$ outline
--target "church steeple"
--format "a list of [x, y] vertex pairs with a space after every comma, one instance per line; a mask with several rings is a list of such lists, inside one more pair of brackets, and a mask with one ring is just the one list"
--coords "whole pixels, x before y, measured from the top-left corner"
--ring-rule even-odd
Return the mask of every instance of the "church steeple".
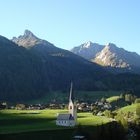
[[77, 107], [75, 101], [74, 103], [73, 92], [73, 84], [71, 81], [70, 89], [69, 98], [69, 102], [68, 109], [69, 113], [65, 114], [59, 114], [56, 121], [56, 125], [65, 126], [75, 126], [77, 123]]
[[69, 101], [69, 102], [73, 102], [74, 97], [73, 96], [73, 83], [71, 82], [70, 92]]
[[71, 82], [70, 92], [69, 99], [69, 107], [68, 105], [69, 112], [73, 117], [76, 123], [77, 119], [77, 109], [76, 105], [74, 101], [73, 90], [73, 83]]

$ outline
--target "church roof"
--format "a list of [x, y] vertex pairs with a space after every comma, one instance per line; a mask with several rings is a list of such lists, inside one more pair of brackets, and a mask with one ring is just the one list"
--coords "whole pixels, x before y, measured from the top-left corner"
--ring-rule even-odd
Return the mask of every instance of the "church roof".
[[71, 114], [67, 113], [65, 114], [58, 114], [57, 119], [58, 120], [74, 120], [73, 116]]

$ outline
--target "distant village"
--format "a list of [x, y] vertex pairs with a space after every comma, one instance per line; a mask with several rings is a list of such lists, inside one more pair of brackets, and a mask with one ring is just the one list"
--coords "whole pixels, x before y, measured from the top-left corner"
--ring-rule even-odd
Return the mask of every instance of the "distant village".
[[[128, 105], [135, 102], [140, 102], [140, 99], [133, 95], [129, 94], [124, 95], [120, 94], [122, 95], [118, 96], [116, 100], [112, 102], [107, 100], [107, 99], [103, 97], [104, 98], [99, 99], [92, 103], [84, 102], [76, 102], [77, 110], [77, 112], [91, 112], [95, 115], [99, 115], [97, 116], [103, 115], [102, 112], [106, 111], [104, 110], [108, 110], [112, 111], [124, 106]], [[0, 109], [8, 109], [25, 110], [38, 110], [55, 109], [68, 109], [68, 104], [62, 103], [56, 103], [56, 102], [44, 104], [16, 104], [15, 106], [11, 105], [7, 105], [9, 104], [6, 102], [0, 102]]]
[[[9, 104], [5, 102], [1, 102], [0, 105], [0, 109], [10, 109], [25, 110], [36, 110], [51, 109], [66, 109], [68, 108], [68, 104], [53, 103], [45, 104], [16, 104], [14, 107], [13, 105], [11, 106], [7, 105]], [[90, 104], [86, 102], [77, 103], [77, 111], [82, 112], [90, 112], [94, 110], [92, 109], [98, 108], [98, 110], [102, 111], [108, 109], [108, 110], [112, 110], [115, 106], [111, 104], [105, 100], [100, 99], [102, 100], [98, 100], [95, 102]]]

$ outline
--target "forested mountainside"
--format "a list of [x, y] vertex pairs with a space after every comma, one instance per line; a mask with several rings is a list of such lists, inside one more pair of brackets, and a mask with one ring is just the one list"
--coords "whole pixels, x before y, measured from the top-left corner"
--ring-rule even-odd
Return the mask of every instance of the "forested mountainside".
[[33, 34], [29, 31], [25, 31], [24, 35], [17, 38], [14, 37], [12, 41], [0, 35], [0, 101], [22, 101], [34, 99], [42, 97], [47, 95], [49, 96], [50, 91], [68, 91], [70, 86], [70, 82], [73, 81], [75, 90], [119, 90], [130, 89], [139, 90], [140, 76], [135, 74], [131, 74], [127, 73], [127, 74], [116, 75], [109, 72], [105, 70], [100, 66], [85, 59], [66, 50], [58, 48], [51, 43], [47, 41], [40, 39]]

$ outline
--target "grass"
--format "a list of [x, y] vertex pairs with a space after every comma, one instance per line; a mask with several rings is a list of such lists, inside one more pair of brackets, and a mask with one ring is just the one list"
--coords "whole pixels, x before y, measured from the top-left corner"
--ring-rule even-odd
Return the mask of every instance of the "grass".
[[106, 99], [106, 100], [111, 103], [120, 99], [120, 96], [113, 96]]
[[124, 107], [119, 110], [121, 112], [135, 112], [136, 110], [137, 105], [140, 105], [140, 103], [136, 103], [136, 104], [129, 105]]
[[[29, 110], [30, 111], [24, 110], [4, 110], [0, 112], [0, 125], [1, 123], [0, 129], [0, 133], [11, 133], [29, 131], [40, 130], [55, 129], [59, 128], [59, 127], [55, 125], [56, 111], [57, 110], [43, 110], [39, 111]], [[59, 112], [66, 112], [65, 110], [63, 111], [59, 110]]]
[[78, 123], [83, 126], [94, 126], [108, 123], [109, 122], [110, 122], [108, 118], [101, 116], [94, 116], [90, 113], [80, 113], [77, 115], [81, 118], [78, 119]]
[[[1, 111], [0, 112], [0, 134], [16, 133], [25, 132], [37, 131], [50, 130], [69, 129], [73, 129], [72, 127], [68, 127], [56, 126], [55, 123], [56, 117], [58, 112], [61, 113], [65, 113], [68, 111], [66, 110], [3, 110]], [[93, 116], [91, 113], [78, 113], [78, 124], [79, 124], [83, 126], [94, 126], [106, 123], [108, 123], [110, 120], [104, 117]]]
[[[56, 126], [55, 121], [56, 121], [57, 113], [65, 113], [68, 111], [66, 110], [0, 110], [0, 139], [3, 140], [16, 140], [18, 139], [23, 140], [29, 138], [27, 139], [32, 139], [36, 140], [41, 139], [55, 140], [59, 139], [64, 140], [67, 138], [67, 140], [70, 140], [72, 135], [76, 128], [74, 127], [68, 127]], [[111, 121], [107, 118], [102, 116], [93, 116], [92, 113], [78, 113], [78, 124], [79, 124], [87, 130], [91, 127], [92, 127], [92, 131], [98, 126], [100, 125], [109, 123]], [[109, 97], [117, 95], [120, 95], [121, 92], [115, 91], [75, 91], [75, 98], [81, 101], [86, 101], [93, 102], [104, 97]], [[54, 92], [49, 94], [49, 96], [44, 97], [37, 100], [34, 100], [27, 102], [31, 104], [38, 103], [45, 103], [45, 104], [51, 101], [57, 100], [58, 102], [62, 102], [67, 103], [68, 101], [69, 92], [65, 93], [61, 92]]]

